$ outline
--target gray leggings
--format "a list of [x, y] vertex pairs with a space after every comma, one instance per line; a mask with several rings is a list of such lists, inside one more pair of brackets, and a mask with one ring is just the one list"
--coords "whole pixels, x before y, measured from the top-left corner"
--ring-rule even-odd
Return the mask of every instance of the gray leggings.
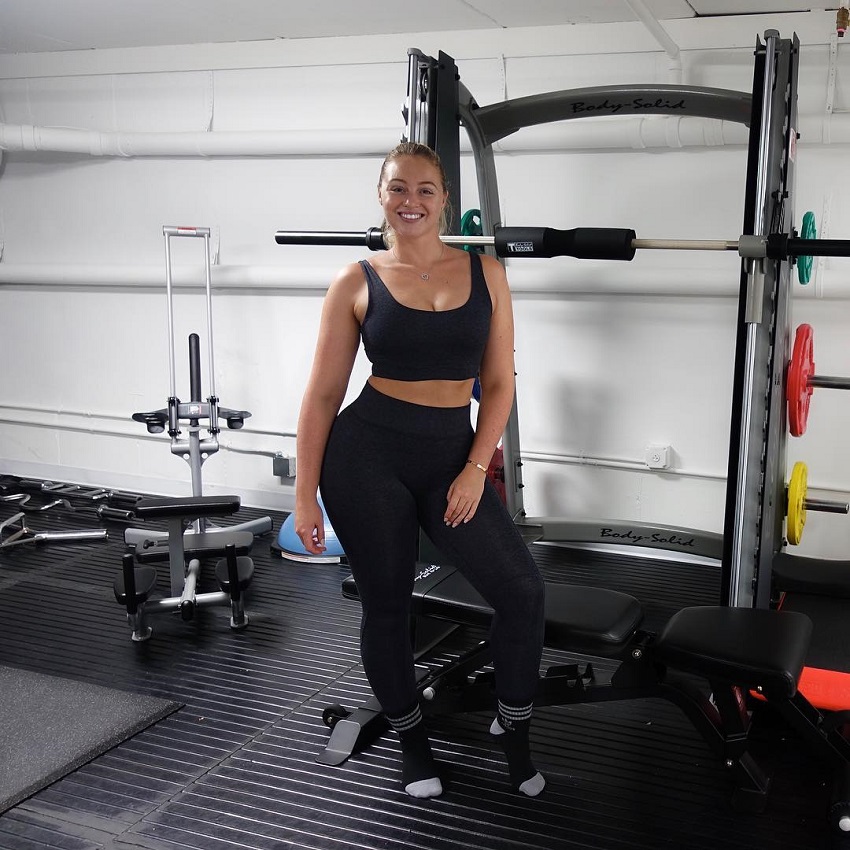
[[464, 466], [473, 437], [469, 408], [433, 408], [393, 399], [367, 384], [358, 399], [340, 413], [331, 429], [319, 485], [327, 514], [349, 560], [362, 605], [361, 656], [372, 689], [386, 714], [395, 715], [407, 711], [417, 698], [409, 627], [410, 605], [415, 572], [420, 527], [494, 609], [491, 636], [498, 698], [512, 705], [528, 705], [536, 692], [543, 638], [544, 616], [544, 585], [535, 562], [494, 487], [487, 481], [477, 512], [470, 522], [451, 529], [443, 523], [448, 487]]

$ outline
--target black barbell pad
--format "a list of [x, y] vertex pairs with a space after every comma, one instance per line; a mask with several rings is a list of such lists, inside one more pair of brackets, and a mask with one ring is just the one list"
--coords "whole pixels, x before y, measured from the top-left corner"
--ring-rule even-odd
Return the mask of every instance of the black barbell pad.
[[544, 227], [500, 227], [495, 229], [494, 242], [497, 255], [501, 257], [544, 257], [569, 256], [582, 259], [619, 260], [629, 261], [634, 258], [635, 250], [633, 243], [636, 237], [635, 230], [612, 228], [577, 228], [570, 230], [560, 230]]

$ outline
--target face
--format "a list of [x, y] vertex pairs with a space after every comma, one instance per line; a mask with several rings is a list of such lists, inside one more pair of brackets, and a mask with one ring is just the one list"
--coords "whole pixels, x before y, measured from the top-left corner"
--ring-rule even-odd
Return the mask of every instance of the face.
[[447, 200], [447, 193], [442, 187], [442, 182], [438, 169], [424, 158], [417, 156], [403, 156], [389, 162], [386, 167], [383, 181], [379, 189], [379, 199], [387, 222], [398, 235], [418, 235], [431, 230], [439, 232], [441, 212]]

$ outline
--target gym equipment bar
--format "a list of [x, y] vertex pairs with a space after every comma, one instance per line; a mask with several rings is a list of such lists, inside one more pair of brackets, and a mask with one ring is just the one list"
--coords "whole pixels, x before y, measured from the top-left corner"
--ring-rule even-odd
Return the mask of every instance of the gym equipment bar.
[[[547, 227], [497, 227], [493, 236], [448, 235], [441, 237], [444, 244], [493, 247], [498, 257], [546, 257], [567, 256], [582, 259], [621, 260], [630, 261], [638, 250], [735, 251], [743, 258], [782, 260], [804, 256], [850, 256], [850, 240], [802, 239], [779, 233], [764, 235], [744, 235], [732, 240], [638, 239], [634, 230], [617, 228], [578, 228], [563, 230]], [[364, 232], [277, 231], [274, 239], [279, 244], [346, 246], [363, 246], [374, 251], [387, 249], [381, 229], [373, 226]]]

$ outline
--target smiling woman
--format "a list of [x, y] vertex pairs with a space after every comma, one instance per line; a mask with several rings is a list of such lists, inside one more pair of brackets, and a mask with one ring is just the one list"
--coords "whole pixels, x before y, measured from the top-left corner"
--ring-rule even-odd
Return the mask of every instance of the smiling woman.
[[[439, 767], [435, 764], [419, 707], [408, 628], [420, 527], [466, 576], [496, 612], [492, 631], [498, 712], [491, 729], [503, 745], [513, 786], [530, 797], [541, 793], [546, 782], [533, 765], [529, 749], [529, 726], [542, 649], [544, 588], [537, 566], [486, 472], [509, 415], [514, 398], [513, 317], [509, 290], [503, 267], [493, 258], [448, 247], [439, 238], [446, 228], [447, 189], [445, 173], [435, 153], [424, 145], [405, 143], [393, 149], [382, 164], [377, 195], [384, 214], [384, 229], [392, 250], [344, 268], [327, 291], [313, 366], [298, 423], [295, 529], [306, 550], [314, 555], [325, 551], [325, 527], [316, 492], [320, 488], [328, 516], [348, 558], [362, 604], [361, 655], [368, 680], [389, 721], [400, 737], [403, 759], [402, 784], [412, 797], [431, 797], [442, 793]], [[358, 400], [339, 413], [361, 337], [373, 371]], [[481, 389], [476, 428], [472, 428], [470, 398], [476, 377]]]

